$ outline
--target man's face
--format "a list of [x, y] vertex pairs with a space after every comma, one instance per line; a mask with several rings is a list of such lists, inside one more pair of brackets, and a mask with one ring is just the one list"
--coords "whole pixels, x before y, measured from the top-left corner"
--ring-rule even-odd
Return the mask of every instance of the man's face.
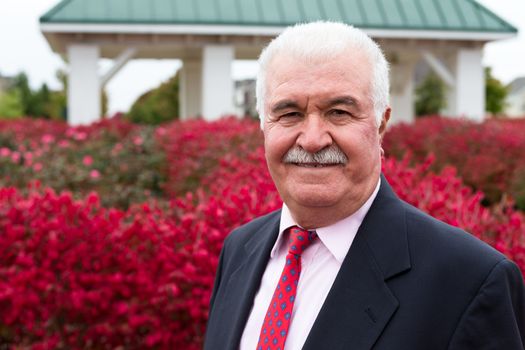
[[[296, 219], [303, 213], [319, 212], [325, 209], [335, 214], [335, 219], [340, 219], [351, 214], [363, 204], [376, 186], [380, 170], [380, 142], [384, 126], [380, 130], [376, 124], [371, 96], [371, 65], [363, 54], [352, 51], [326, 60], [315, 62], [306, 62], [284, 55], [275, 57], [268, 67], [266, 82], [266, 98], [265, 103], [266, 119], [264, 124], [265, 152], [270, 172], [280, 194]], [[296, 157], [287, 154], [290, 149], [303, 150], [312, 154], [331, 147], [339, 148], [347, 159], [345, 163], [332, 164], [298, 161]], [[284, 158], [292, 159], [291, 163]]]

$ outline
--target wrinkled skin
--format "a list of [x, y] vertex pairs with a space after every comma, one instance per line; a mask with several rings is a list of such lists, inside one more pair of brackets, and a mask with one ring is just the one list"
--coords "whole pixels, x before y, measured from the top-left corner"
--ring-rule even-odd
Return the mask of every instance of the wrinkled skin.
[[[305, 62], [289, 56], [276, 56], [270, 64], [267, 70], [264, 133], [266, 158], [271, 175], [282, 198], [289, 208], [295, 220], [304, 228], [317, 228], [332, 224], [350, 215], [363, 205], [377, 185], [381, 167], [381, 142], [390, 114], [390, 108], [385, 109], [380, 127], [376, 123], [371, 95], [371, 65], [366, 57], [358, 52], [337, 55], [331, 59], [315, 62]], [[329, 165], [311, 164], [285, 164], [282, 158], [291, 147], [298, 146], [309, 152], [314, 153], [334, 144], [341, 149], [348, 159], [346, 164]]]

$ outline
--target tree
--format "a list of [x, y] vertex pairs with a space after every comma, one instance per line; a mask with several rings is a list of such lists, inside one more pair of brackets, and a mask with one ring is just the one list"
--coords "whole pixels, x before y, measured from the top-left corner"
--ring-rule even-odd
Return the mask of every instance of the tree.
[[157, 124], [178, 118], [179, 108], [179, 79], [177, 74], [167, 81], [163, 83], [158, 87], [147, 92], [138, 98], [136, 102], [132, 106], [126, 117], [133, 122], [149, 124]]
[[8, 119], [20, 117], [24, 114], [23, 111], [23, 107], [19, 91], [13, 89], [3, 93], [0, 91], [0, 118], [10, 118]]
[[415, 107], [417, 116], [422, 116], [440, 113], [441, 110], [446, 107], [446, 85], [435, 73], [431, 72], [425, 78], [416, 88], [415, 92], [416, 96]]
[[29, 85], [28, 79], [26, 73], [19, 73], [14, 79], [13, 84], [10, 90], [17, 90], [20, 97], [20, 101], [22, 106], [22, 114], [27, 116], [32, 115], [32, 111], [33, 109], [32, 105], [33, 101], [33, 95]]
[[485, 67], [485, 106], [486, 111], [492, 114], [500, 114], [504, 112], [506, 106], [505, 102], [508, 92], [508, 88], [499, 80], [495, 78], [492, 74], [492, 69], [489, 67]]
[[33, 91], [29, 85], [28, 79], [26, 73], [21, 73], [14, 77], [14, 81], [9, 91], [16, 91], [20, 99], [22, 110], [21, 115], [36, 117], [42, 117], [46, 118], [57, 117], [57, 115], [50, 114], [57, 109], [52, 105], [56, 99], [53, 98], [53, 95], [59, 92], [50, 91], [46, 83], [43, 83], [39, 90]]

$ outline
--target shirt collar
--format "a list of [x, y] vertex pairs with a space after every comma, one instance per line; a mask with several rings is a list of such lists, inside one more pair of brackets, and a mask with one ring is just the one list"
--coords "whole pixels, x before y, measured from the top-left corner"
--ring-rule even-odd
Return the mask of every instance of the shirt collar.
[[[342, 263], [357, 233], [358, 229], [376, 197], [380, 187], [380, 178], [375, 189], [371, 195], [363, 205], [355, 212], [351, 215], [329, 226], [319, 228], [315, 229], [320, 240], [326, 247], [338, 262]], [[288, 207], [283, 203], [278, 237], [271, 251], [270, 258], [273, 258], [282, 244], [284, 231], [292, 226], [299, 226], [293, 218]]]

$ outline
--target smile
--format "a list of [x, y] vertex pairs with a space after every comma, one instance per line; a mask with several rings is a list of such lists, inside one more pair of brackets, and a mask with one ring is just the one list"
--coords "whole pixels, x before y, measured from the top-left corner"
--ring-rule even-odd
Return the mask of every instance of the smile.
[[342, 164], [332, 163], [293, 163], [294, 165], [302, 167], [313, 168], [323, 168], [337, 166]]

